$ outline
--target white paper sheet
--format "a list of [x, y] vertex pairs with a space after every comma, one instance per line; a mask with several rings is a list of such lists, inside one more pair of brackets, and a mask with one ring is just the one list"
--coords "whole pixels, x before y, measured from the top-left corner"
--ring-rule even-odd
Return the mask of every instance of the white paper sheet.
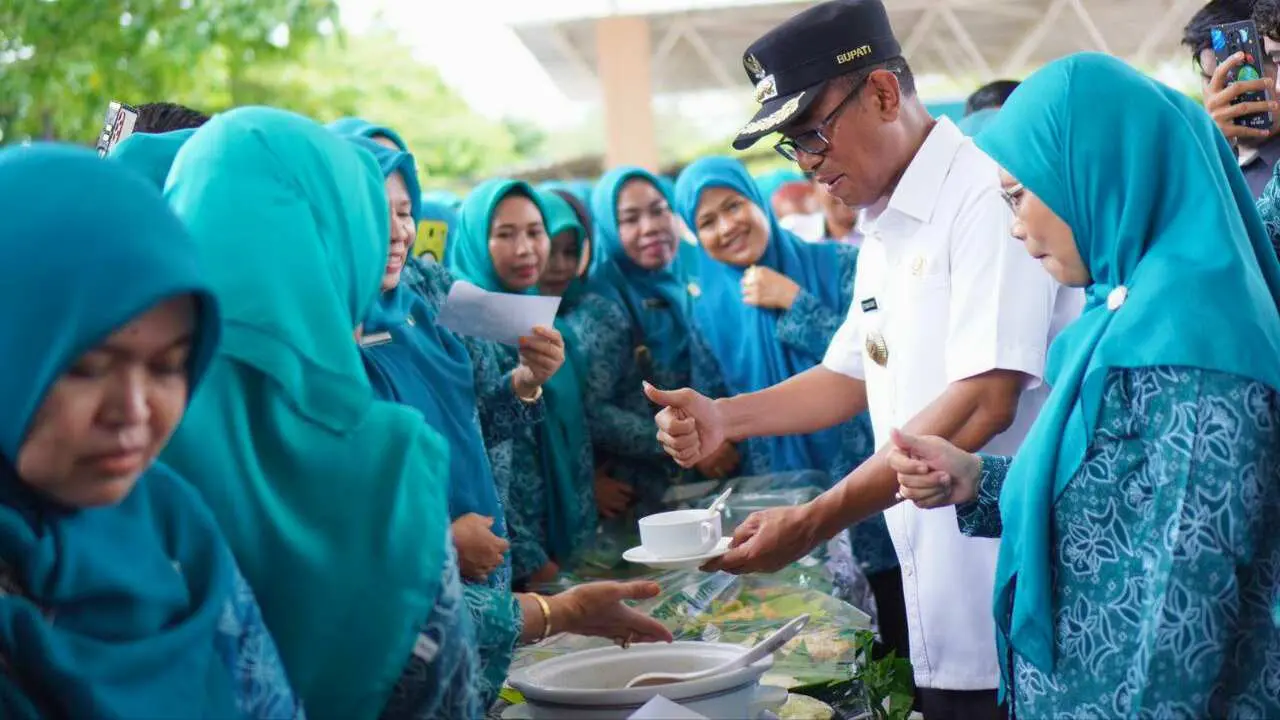
[[552, 327], [561, 299], [557, 296], [523, 295], [489, 292], [468, 282], [459, 280], [454, 283], [438, 315], [437, 322], [447, 329], [459, 334], [491, 340], [513, 346], [518, 345], [518, 337], [532, 335], [534, 326]]
[[705, 716], [690, 710], [660, 695], [656, 695], [651, 700], [630, 716], [628, 720], [710, 720]]

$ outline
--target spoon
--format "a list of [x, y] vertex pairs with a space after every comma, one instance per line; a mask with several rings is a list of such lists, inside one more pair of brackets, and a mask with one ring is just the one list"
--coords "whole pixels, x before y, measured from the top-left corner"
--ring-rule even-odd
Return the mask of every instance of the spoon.
[[749, 666], [778, 650], [797, 635], [806, 625], [810, 618], [810, 614], [803, 614], [792, 620], [767, 638], [728, 662], [709, 669], [690, 673], [649, 672], [636, 676], [623, 687], [628, 688], [645, 687], [697, 680], [724, 674]]
[[707, 511], [709, 516], [719, 513], [724, 507], [727, 500], [733, 491], [732, 486], [717, 497], [713, 503], [709, 507]]

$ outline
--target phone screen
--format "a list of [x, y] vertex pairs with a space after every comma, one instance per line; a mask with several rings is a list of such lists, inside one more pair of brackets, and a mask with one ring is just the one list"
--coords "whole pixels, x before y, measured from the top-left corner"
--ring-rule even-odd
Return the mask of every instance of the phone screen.
[[[1236, 67], [1229, 78], [1228, 83], [1253, 81], [1263, 78], [1263, 61], [1262, 48], [1256, 25], [1251, 19], [1234, 23], [1212, 27], [1210, 33], [1213, 49], [1217, 58], [1220, 63], [1237, 53], [1244, 53], [1244, 61]], [[1272, 125], [1272, 116], [1268, 111], [1239, 117], [1234, 120], [1235, 124], [1258, 129], [1269, 129]], [[1235, 99], [1232, 103], [1267, 101], [1266, 93], [1254, 91], [1242, 95]]]
[[99, 155], [105, 157], [115, 145], [129, 136], [133, 132], [138, 116], [136, 109], [117, 101], [110, 101], [105, 115], [103, 127], [98, 139], [97, 148]]

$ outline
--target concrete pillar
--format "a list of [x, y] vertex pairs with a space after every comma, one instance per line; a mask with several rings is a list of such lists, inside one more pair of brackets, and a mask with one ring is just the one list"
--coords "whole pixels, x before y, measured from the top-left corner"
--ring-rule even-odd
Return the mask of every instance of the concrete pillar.
[[649, 23], [644, 17], [608, 17], [596, 21], [597, 70], [601, 85], [606, 132], [606, 169], [621, 164], [635, 164], [657, 172], [659, 160], [652, 104], [653, 91], [652, 54]]

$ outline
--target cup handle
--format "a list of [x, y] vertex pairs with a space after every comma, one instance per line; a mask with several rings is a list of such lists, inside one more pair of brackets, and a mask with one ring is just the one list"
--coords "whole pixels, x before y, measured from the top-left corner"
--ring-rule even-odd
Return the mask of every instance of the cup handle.
[[705, 521], [700, 524], [700, 533], [702, 545], [705, 546], [712, 540], [714, 528], [712, 523], [709, 521]]

